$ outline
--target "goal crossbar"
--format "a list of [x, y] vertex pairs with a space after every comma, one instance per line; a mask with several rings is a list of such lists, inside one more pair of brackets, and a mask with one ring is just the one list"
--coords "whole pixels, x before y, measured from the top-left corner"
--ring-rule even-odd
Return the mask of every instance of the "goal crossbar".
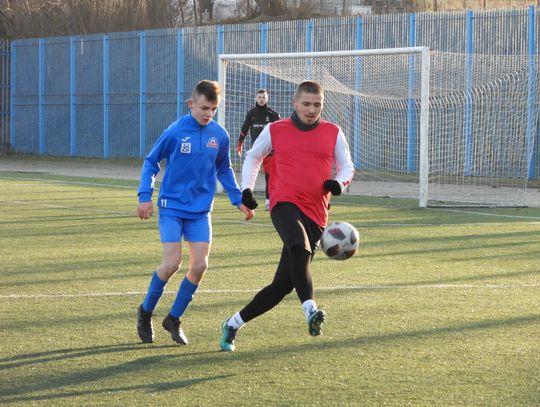
[[372, 49], [362, 50], [335, 51], [313, 52], [273, 53], [236, 54], [219, 54], [219, 60], [236, 60], [259, 59], [283, 59], [306, 58], [332, 57], [339, 56], [360, 56], [379, 55], [402, 54], [410, 54], [430, 51], [428, 47], [402, 47], [400, 48]]

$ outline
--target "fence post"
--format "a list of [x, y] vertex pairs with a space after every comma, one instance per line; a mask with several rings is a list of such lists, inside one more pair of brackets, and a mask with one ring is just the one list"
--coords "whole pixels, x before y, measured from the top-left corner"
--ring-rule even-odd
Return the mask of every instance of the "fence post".
[[[217, 35], [218, 33], [217, 42], [217, 49], [218, 77], [220, 76], [219, 71], [220, 73], [221, 65], [219, 55], [224, 53], [224, 26], [220, 24], [217, 28]], [[225, 123], [225, 118], [224, 114], [226, 110], [225, 99], [226, 101], [225, 86], [224, 86], [222, 90], [222, 110], [218, 109], [218, 123], [224, 125]], [[216, 183], [216, 192], [221, 193], [225, 190], [222, 185], [218, 180]]]
[[103, 158], [109, 158], [109, 68], [109, 37], [106, 33], [103, 36], [103, 94]]
[[[218, 77], [218, 81], [222, 81], [225, 77], [225, 68], [222, 64], [218, 56], [223, 53], [223, 26], [219, 25], [217, 28], [217, 47]], [[217, 120], [219, 124], [225, 127], [225, 113], [227, 108], [226, 85], [225, 83], [221, 90], [222, 94], [222, 99], [219, 107], [217, 111]], [[221, 188], [221, 184], [218, 183], [218, 192], [222, 192]]]
[[307, 21], [306, 32], [306, 52], [312, 52], [313, 50], [313, 38], [314, 24], [313, 20], [309, 20]]
[[[415, 97], [414, 93], [416, 86], [416, 79], [415, 75], [416, 69], [416, 65], [415, 61], [416, 55], [412, 54], [408, 56], [408, 89], [407, 112], [407, 172], [414, 172], [416, 167], [416, 143], [417, 137], [416, 126], [415, 103]], [[416, 14], [411, 12], [409, 22], [409, 38], [408, 45], [413, 48], [416, 44]]]
[[[268, 24], [266, 23], [261, 23], [260, 26], [261, 41], [261, 45], [260, 52], [263, 53], [267, 53], [268, 51]], [[267, 87], [267, 76], [265, 73], [261, 73], [260, 78], [260, 88], [262, 88], [266, 89]]]
[[11, 41], [11, 57], [10, 74], [11, 78], [10, 97], [10, 148], [15, 152], [16, 142], [15, 120], [16, 112], [15, 105], [16, 83], [16, 50], [15, 41]]
[[465, 93], [465, 109], [464, 113], [465, 127], [465, 146], [464, 169], [464, 175], [467, 176], [471, 175], [473, 155], [472, 122], [472, 96], [471, 92], [473, 84], [473, 54], [474, 50], [473, 37], [473, 26], [474, 22], [473, 17], [473, 12], [469, 9], [466, 14], [466, 64]]
[[224, 53], [224, 26], [220, 24], [217, 28], [217, 43], [218, 63], [218, 68], [219, 66], [219, 55]]
[[38, 43], [38, 124], [39, 146], [39, 155], [45, 155], [45, 137], [44, 114], [44, 91], [45, 79], [44, 50], [44, 40], [39, 38]]
[[[313, 38], [314, 24], [313, 20], [309, 20], [307, 21], [306, 30], [306, 52], [312, 52], [313, 50]], [[312, 59], [307, 59], [306, 62], [306, 78], [310, 80], [313, 76], [313, 70], [312, 63], [313, 63]]]
[[176, 118], [179, 118], [182, 114], [182, 108], [184, 101], [184, 59], [183, 36], [183, 29], [177, 29], [177, 64], [176, 68], [177, 84], [176, 89], [177, 97], [177, 101]]
[[535, 148], [535, 137], [538, 132], [533, 131], [538, 121], [538, 117], [535, 118], [534, 110], [538, 108], [535, 105], [535, 97], [537, 84], [535, 67], [536, 51], [536, 37], [535, 39], [536, 13], [535, 6], [530, 6], [528, 16], [528, 71], [528, 102], [527, 125], [527, 158], [530, 159], [528, 170], [528, 179], [533, 179], [535, 175]]
[[139, 83], [139, 157], [144, 158], [146, 150], [146, 49], [145, 32], [143, 31], [139, 33]]
[[9, 59], [9, 41], [0, 39], [0, 73], [1, 71], [0, 80], [0, 153], [1, 155], [4, 143], [7, 152], [9, 142], [8, 125], [7, 121], [9, 118], [9, 77], [9, 71], [8, 67]]
[[[357, 93], [354, 98], [354, 114], [355, 118], [354, 123], [357, 124], [353, 130], [352, 144], [353, 150], [353, 157], [354, 167], [359, 170], [362, 166], [361, 157], [361, 128], [360, 124], [362, 112], [362, 107], [360, 99]], [[360, 57], [355, 57], [355, 89], [358, 94], [360, 92], [362, 85], [362, 78], [363, 64]], [[356, 32], [355, 49], [359, 50], [363, 49], [363, 20], [361, 16], [356, 16]]]
[[71, 36], [70, 39], [70, 155], [72, 156], [76, 155], [76, 44], [75, 37]]

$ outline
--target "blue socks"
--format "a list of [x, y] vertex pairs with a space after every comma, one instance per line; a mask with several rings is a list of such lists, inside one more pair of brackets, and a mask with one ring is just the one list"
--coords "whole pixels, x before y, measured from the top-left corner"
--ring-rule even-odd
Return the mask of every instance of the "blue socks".
[[[174, 302], [171, 308], [170, 313], [173, 317], [178, 318], [183, 315], [192, 299], [198, 287], [198, 285], [193, 284], [184, 276]], [[158, 276], [156, 272], [154, 272], [151, 279], [150, 284], [143, 305], [143, 310], [150, 313], [154, 311], [163, 293], [167, 281], [162, 281]]]
[[156, 307], [159, 300], [163, 293], [165, 285], [167, 284], [167, 281], [162, 281], [158, 276], [156, 272], [154, 272], [151, 279], [150, 285], [147, 292], [145, 299], [143, 303], [143, 310], [147, 312], [153, 312]]
[[192, 299], [198, 287], [199, 286], [192, 283], [185, 276], [182, 281], [178, 292], [174, 302], [169, 313], [172, 317], [179, 318], [183, 315]]

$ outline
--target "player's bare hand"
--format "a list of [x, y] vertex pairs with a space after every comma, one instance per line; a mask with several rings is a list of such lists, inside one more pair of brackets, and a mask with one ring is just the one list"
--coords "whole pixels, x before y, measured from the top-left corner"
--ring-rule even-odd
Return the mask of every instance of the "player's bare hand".
[[242, 204], [241, 203], [238, 207], [246, 216], [245, 220], [248, 221], [254, 217], [255, 212], [244, 205]]
[[242, 156], [243, 146], [244, 145], [240, 142], [238, 142], [236, 149], [237, 154], [240, 158]]
[[140, 219], [148, 219], [152, 216], [153, 210], [153, 204], [150, 200], [150, 202], [147, 202], [139, 203], [137, 207], [137, 214]]

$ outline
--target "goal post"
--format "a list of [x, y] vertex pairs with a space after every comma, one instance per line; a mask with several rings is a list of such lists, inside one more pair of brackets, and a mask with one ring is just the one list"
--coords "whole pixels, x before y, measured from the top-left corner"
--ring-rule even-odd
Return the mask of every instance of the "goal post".
[[[355, 167], [355, 180], [348, 191], [355, 194], [415, 199], [420, 207], [443, 205], [457, 205], [522, 206], [526, 192], [528, 170], [532, 154], [531, 133], [535, 134], [538, 117], [538, 91], [531, 91], [531, 83], [536, 84], [535, 69], [530, 70], [530, 59], [526, 56], [481, 56], [434, 52], [425, 47], [402, 48], [344, 51], [266, 54], [228, 54], [219, 56], [219, 80], [223, 95], [217, 119], [231, 134], [231, 145], [235, 145], [246, 113], [255, 103], [255, 92], [262, 87], [267, 88], [270, 100], [269, 105], [286, 118], [292, 113], [292, 97], [297, 85], [305, 80], [318, 81], [326, 92], [322, 118], [339, 124], [348, 140]], [[240, 159], [233, 154], [235, 165], [241, 165]], [[248, 138], [245, 149], [251, 146]]]

